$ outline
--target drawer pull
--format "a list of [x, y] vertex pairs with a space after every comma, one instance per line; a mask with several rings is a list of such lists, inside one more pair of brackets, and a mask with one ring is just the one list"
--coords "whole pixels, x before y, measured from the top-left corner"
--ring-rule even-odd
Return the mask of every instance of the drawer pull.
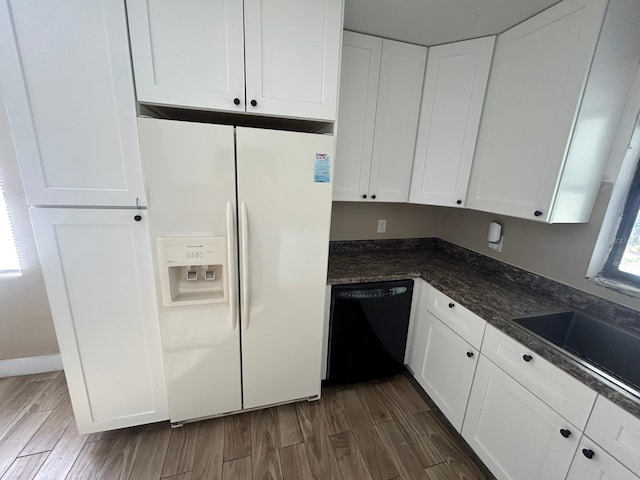
[[454, 308], [455, 306], [455, 304], [453, 303], [449, 303], [448, 306], [450, 308]]
[[466, 354], [468, 358], [472, 358], [474, 355], [474, 353], [470, 351], [466, 352]]
[[585, 457], [589, 459], [591, 459], [594, 457], [595, 453], [593, 450], [589, 449], [582, 449], [582, 452]]
[[531, 361], [533, 357], [530, 355], [526, 354], [525, 353], [522, 357], [525, 362], [529, 362]]
[[571, 435], [571, 431], [567, 429], [560, 429], [560, 434], [565, 438], [569, 438]]

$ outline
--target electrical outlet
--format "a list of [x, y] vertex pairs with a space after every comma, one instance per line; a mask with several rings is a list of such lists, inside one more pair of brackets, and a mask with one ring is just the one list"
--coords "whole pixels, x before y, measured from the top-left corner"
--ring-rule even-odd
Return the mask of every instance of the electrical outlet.
[[386, 231], [386, 223], [387, 223], [386, 219], [380, 219], [378, 220], [377, 233], [385, 233]]

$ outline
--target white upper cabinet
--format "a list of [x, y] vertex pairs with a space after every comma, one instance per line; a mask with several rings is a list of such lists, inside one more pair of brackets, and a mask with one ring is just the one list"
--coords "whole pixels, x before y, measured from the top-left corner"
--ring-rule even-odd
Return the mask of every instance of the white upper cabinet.
[[409, 198], [409, 202], [414, 203], [449, 206], [463, 206], [466, 194], [493, 51], [495, 36], [481, 38], [433, 47], [429, 51], [422, 100]]
[[138, 100], [143, 103], [289, 117], [335, 120], [343, 7], [343, 0], [191, 0], [187, 2], [174, 2], [167, 0], [127, 0], [131, 41]]
[[467, 199], [467, 206], [475, 209], [551, 223], [587, 222], [589, 218], [628, 91], [640, 57], [640, 3], [626, 0], [566, 0], [501, 34], [498, 38], [478, 140]]
[[342, 62], [339, 103], [339, 119], [337, 136], [336, 159], [333, 199], [349, 201], [360, 200], [362, 195], [368, 194], [375, 123], [380, 67], [383, 41], [381, 38], [345, 31], [343, 37]]
[[[178, 2], [167, 0], [128, 0], [127, 4], [138, 101], [143, 103], [176, 105], [185, 107], [245, 111], [244, 90], [244, 65], [243, 0], [196, 0]], [[238, 105], [233, 102], [237, 97]]]
[[129, 54], [125, 8], [123, 2], [111, 0], [62, 0], [54, 2], [31, 0], [9, 0], [0, 3], [0, 78], [28, 203], [40, 205], [132, 206], [145, 203], [143, 179], [137, 135], [135, 101]]
[[334, 120], [336, 116], [343, 0], [244, 0], [245, 11], [246, 99], [248, 112], [267, 115]]
[[334, 201], [362, 201], [407, 202], [419, 112], [419, 103], [424, 75], [427, 48], [344, 31], [342, 68], [340, 86], [339, 111], [334, 189]]

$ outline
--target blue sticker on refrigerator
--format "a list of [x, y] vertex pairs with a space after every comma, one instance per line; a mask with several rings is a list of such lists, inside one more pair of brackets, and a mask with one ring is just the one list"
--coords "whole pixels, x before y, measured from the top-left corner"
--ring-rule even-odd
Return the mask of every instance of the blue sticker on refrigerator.
[[316, 153], [315, 157], [314, 168], [314, 183], [330, 183], [331, 170], [331, 164], [329, 155], [325, 153]]

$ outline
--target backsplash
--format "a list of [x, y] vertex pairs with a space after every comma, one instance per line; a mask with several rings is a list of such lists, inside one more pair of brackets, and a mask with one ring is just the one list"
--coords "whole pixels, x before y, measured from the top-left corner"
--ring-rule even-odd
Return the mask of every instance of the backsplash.
[[359, 240], [331, 241], [329, 245], [329, 253], [354, 252], [377, 250], [400, 250], [421, 248], [434, 250], [438, 239], [430, 237], [428, 238], [389, 239], [373, 240]]

